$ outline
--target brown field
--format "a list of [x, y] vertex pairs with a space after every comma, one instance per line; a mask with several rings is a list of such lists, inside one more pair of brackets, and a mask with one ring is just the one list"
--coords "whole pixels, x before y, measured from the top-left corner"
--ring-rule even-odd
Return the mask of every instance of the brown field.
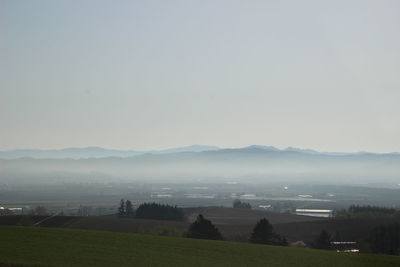
[[[200, 208], [186, 208], [185, 211], [188, 220], [183, 222], [125, 218], [121, 219], [114, 216], [57, 216], [41, 223], [40, 227], [67, 228], [108, 231], [117, 232], [140, 233], [173, 236], [182, 236], [188, 228], [191, 221], [195, 219], [198, 214], [203, 214], [206, 218], [211, 220], [219, 229], [226, 240], [246, 242], [254, 226], [258, 220], [265, 217], [273, 224], [293, 223], [315, 221], [315, 218], [290, 214], [278, 213], [254, 210], [238, 209], [219, 207], [202, 207]], [[0, 216], [0, 225], [17, 225], [20, 221], [22, 216]], [[32, 223], [36, 223], [44, 219], [48, 216], [31, 216]]]
[[[302, 240], [308, 243], [313, 242], [315, 238], [323, 229], [333, 234], [339, 232], [343, 239], [352, 241], [364, 238], [370, 233], [371, 229], [381, 224], [400, 220], [393, 218], [369, 218], [366, 220], [361, 218], [345, 219], [320, 219], [309, 217], [290, 214], [278, 213], [254, 210], [238, 209], [219, 207], [201, 207], [197, 208], [186, 208], [185, 211], [188, 220], [183, 222], [124, 218], [122, 219], [115, 216], [87, 216], [83, 217], [75, 216], [57, 216], [45, 221], [40, 224], [40, 227], [67, 228], [108, 231], [115, 232], [140, 233], [181, 237], [188, 228], [191, 221], [200, 213], [213, 222], [218, 228], [226, 240], [243, 242], [247, 241], [256, 222], [260, 219], [265, 217], [273, 224], [276, 231], [287, 238], [289, 242], [293, 241]], [[18, 225], [22, 216], [0, 216], [0, 225]], [[46, 216], [31, 216], [32, 223], [35, 223], [47, 218]]]
[[259, 220], [265, 217], [269, 220], [271, 224], [276, 224], [294, 222], [306, 222], [311, 221], [322, 220], [317, 218], [306, 216], [301, 216], [293, 214], [285, 213], [279, 213], [259, 210], [243, 209], [239, 209], [223, 207], [200, 207], [196, 208], [188, 208], [184, 210], [187, 216], [189, 221], [193, 221], [198, 214], [202, 214], [206, 218], [210, 220], [214, 223], [220, 225], [228, 224], [229, 225], [253, 225]]

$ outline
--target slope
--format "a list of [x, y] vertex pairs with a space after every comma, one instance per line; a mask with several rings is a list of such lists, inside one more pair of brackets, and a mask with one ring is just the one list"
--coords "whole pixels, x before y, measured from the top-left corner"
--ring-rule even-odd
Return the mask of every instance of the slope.
[[375, 255], [360, 255], [338, 254], [334, 252], [259, 245], [226, 242], [222, 241], [212, 241], [130, 234], [77, 230], [1, 226], [0, 231], [1, 240], [0, 245], [0, 263], [29, 264], [59, 266], [206, 266], [273, 266], [277, 267], [284, 266], [309, 267], [322, 266], [326, 267], [335, 266], [361, 266], [365, 267], [372, 266], [376, 267], [383, 266], [400, 266], [400, 257], [395, 257]]

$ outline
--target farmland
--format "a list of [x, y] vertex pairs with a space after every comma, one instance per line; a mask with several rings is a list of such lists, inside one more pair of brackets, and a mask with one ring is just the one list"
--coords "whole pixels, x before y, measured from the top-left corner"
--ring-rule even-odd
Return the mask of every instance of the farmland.
[[[377, 217], [365, 219], [361, 218], [342, 219], [338, 218], [332, 219], [324, 219], [302, 216], [291, 214], [271, 212], [256, 210], [227, 208], [225, 207], [199, 207], [197, 208], [185, 208], [184, 210], [187, 217], [186, 221], [170, 221], [143, 219], [127, 218], [118, 218], [115, 216], [56, 216], [39, 224], [42, 227], [63, 228], [133, 233], [150, 234], [181, 237], [189, 227], [190, 222], [200, 213], [213, 222], [221, 232], [225, 240], [232, 241], [247, 242], [251, 232], [256, 222], [262, 218], [266, 218], [271, 222], [278, 233], [286, 237], [289, 242], [301, 240], [311, 245], [322, 230], [326, 230], [331, 233], [340, 232], [343, 239], [356, 241], [367, 237], [373, 228], [383, 224], [399, 222], [400, 219], [396, 217], [392, 218]], [[0, 216], [0, 225], [5, 225], [14, 226], [19, 224], [21, 216]], [[44, 220], [48, 216], [30, 216], [30, 220], [34, 223]]]
[[[247, 242], [250, 232], [258, 220], [265, 217], [273, 224], [292, 223], [313, 221], [317, 220], [314, 218], [289, 214], [271, 212], [256, 210], [227, 208], [221, 207], [202, 207], [200, 208], [188, 208], [184, 209], [186, 215], [189, 220], [182, 222], [126, 218], [122, 219], [114, 216], [56, 216], [48, 220], [43, 221], [40, 226], [44, 227], [67, 228], [108, 231], [117, 232], [140, 233], [174, 236], [182, 236], [189, 226], [189, 223], [200, 213], [217, 225], [226, 240]], [[21, 219], [21, 216], [0, 216], [0, 225], [17, 225]], [[30, 216], [32, 223], [38, 222], [46, 218], [46, 216]]]

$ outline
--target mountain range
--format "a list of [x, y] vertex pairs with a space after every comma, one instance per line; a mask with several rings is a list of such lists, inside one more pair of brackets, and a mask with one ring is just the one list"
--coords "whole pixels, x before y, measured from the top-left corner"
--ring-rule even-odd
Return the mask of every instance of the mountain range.
[[45, 159], [76, 159], [99, 158], [117, 157], [122, 158], [126, 158], [146, 154], [161, 154], [185, 152], [197, 152], [219, 150], [219, 148], [214, 146], [209, 146], [193, 145], [189, 146], [160, 150], [143, 151], [133, 150], [123, 150], [107, 149], [100, 147], [69, 148], [45, 150], [37, 149], [28, 149], [10, 150], [0, 151], [0, 159], [17, 159], [22, 158]]
[[[254, 145], [241, 148], [220, 148], [216, 146], [192, 145], [193, 146], [188, 146], [173, 148], [162, 150], [150, 150], [146, 151], [132, 150], [124, 150], [108, 149], [100, 147], [69, 148], [44, 150], [38, 149], [29, 149], [7, 150], [0, 151], [0, 159], [18, 159], [22, 158], [45, 159], [78, 159], [101, 158], [117, 157], [118, 158], [127, 158], [141, 155], [150, 154], [158, 155], [159, 154], [167, 154], [187, 152], [201, 152], [208, 151], [231, 150], [253, 150], [272, 151], [277, 152], [281, 151], [290, 152], [295, 152], [307, 154], [341, 156], [363, 154], [376, 154], [378, 153], [364, 152], [356, 152], [352, 153], [340, 152], [320, 152], [315, 150], [290, 147], [285, 148], [287, 149], [281, 149], [271, 146]], [[387, 153], [390, 154], [400, 154], [398, 153]]]
[[157, 151], [132, 151], [111, 150], [93, 147], [89, 148], [74, 148], [59, 150], [27, 150], [5, 151], [0, 152], [0, 180], [5, 183], [37, 183], [41, 181], [44, 183], [72, 181], [78, 182], [89, 181], [101, 182], [106, 181], [181, 181], [222, 181], [271, 182], [295, 182], [305, 183], [310, 182], [363, 184], [368, 183], [381, 183], [400, 184], [399, 176], [400, 172], [400, 153], [389, 153], [383, 154], [362, 152], [354, 153], [320, 152], [312, 150], [293, 148], [280, 149], [268, 146], [251, 146], [240, 148], [222, 148], [207, 146], [191, 146]]

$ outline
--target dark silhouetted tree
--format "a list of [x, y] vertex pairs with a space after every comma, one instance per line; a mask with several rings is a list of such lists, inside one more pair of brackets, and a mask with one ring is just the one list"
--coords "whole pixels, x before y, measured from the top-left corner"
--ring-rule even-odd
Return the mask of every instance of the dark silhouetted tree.
[[121, 217], [125, 217], [126, 214], [125, 203], [124, 199], [121, 199], [120, 201], [120, 205], [118, 209], [118, 216]]
[[251, 205], [249, 203], [241, 202], [240, 200], [236, 199], [233, 203], [233, 208], [251, 209]]
[[139, 206], [136, 211], [136, 218], [150, 219], [163, 220], [173, 220], [180, 221], [184, 220], [184, 216], [183, 211], [182, 209], [177, 207], [178, 206], [172, 206], [154, 203], [144, 203]]
[[134, 212], [133, 207], [131, 201], [127, 200], [126, 203], [126, 207], [125, 211], [126, 217], [132, 217], [134, 216]]
[[352, 205], [348, 208], [348, 212], [351, 213], [368, 213], [387, 214], [392, 214], [396, 212], [397, 211], [393, 208], [391, 208], [376, 206], [372, 206], [368, 205], [366, 206]]
[[330, 234], [327, 231], [323, 230], [322, 230], [317, 238], [316, 237], [315, 244], [315, 248], [320, 249], [327, 249], [327, 250], [331, 248], [331, 244], [332, 238]]
[[32, 215], [37, 215], [44, 216], [49, 214], [49, 213], [45, 207], [41, 206], [38, 206], [34, 208], [31, 212]]
[[287, 245], [287, 243], [286, 239], [275, 232], [272, 226], [266, 218], [262, 218], [259, 222], [258, 221], [254, 228], [249, 240], [252, 243], [262, 244], [279, 245]]
[[397, 215], [399, 211], [393, 208], [374, 206], [366, 205], [368, 206], [351, 205], [347, 210], [343, 210], [336, 212], [335, 216], [338, 217], [352, 218], [354, 217], [358, 218], [369, 217], [376, 217], [381, 218], [382, 216], [387, 217], [392, 217]]
[[206, 219], [200, 214], [197, 218], [196, 221], [191, 224], [189, 228], [188, 232], [186, 236], [190, 238], [204, 239], [217, 240], [221, 240], [223, 239], [221, 234], [217, 228], [213, 225], [211, 221]]
[[370, 240], [372, 252], [377, 253], [395, 255], [399, 255], [400, 251], [400, 223], [393, 223], [386, 225], [381, 225], [375, 228], [371, 231]]

